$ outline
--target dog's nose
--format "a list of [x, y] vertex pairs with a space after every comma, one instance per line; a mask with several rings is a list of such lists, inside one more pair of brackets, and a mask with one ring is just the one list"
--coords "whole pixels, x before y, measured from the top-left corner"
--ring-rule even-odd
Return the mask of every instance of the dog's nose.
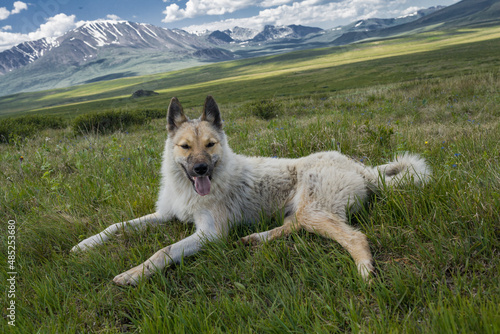
[[196, 173], [201, 176], [205, 175], [207, 173], [208, 169], [208, 165], [204, 163], [197, 163], [199, 164], [195, 164], [193, 170], [194, 168], [195, 173]]

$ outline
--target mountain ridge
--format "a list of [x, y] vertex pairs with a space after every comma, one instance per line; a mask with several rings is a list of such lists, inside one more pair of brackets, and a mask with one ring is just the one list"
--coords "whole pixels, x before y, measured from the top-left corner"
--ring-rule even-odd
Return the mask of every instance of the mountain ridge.
[[23, 43], [0, 53], [0, 96], [26, 91], [33, 91], [51, 88], [59, 88], [91, 82], [102, 81], [131, 76], [159, 73], [213, 62], [288, 52], [289, 51], [348, 44], [366, 39], [383, 38], [434, 25], [441, 26], [457, 24], [457, 20], [462, 20], [466, 24], [495, 20], [496, 13], [500, 11], [500, 0], [464, 0], [456, 4], [446, 7], [433, 7], [419, 11], [403, 17], [384, 19], [373, 18], [355, 21], [345, 26], [324, 30], [319, 28], [296, 25], [282, 26], [266, 26], [261, 30], [238, 27], [226, 30], [201, 33], [191, 33], [178, 29], [167, 29], [143, 23], [105, 20], [89, 21], [55, 39], [45, 39]]
[[393, 36], [435, 26], [441, 26], [442, 29], [458, 27], [471, 26], [485, 24], [500, 24], [500, 0], [463, 0], [457, 3], [421, 17], [416, 20], [387, 28], [378, 31], [354, 32], [349, 32], [341, 36], [334, 41], [334, 45], [343, 45], [371, 38], [380, 38]]

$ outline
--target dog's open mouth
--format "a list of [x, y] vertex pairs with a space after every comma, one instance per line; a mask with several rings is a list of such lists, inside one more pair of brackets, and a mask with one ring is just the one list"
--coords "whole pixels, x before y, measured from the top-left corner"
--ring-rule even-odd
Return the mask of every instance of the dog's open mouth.
[[209, 176], [205, 176], [201, 177], [193, 177], [195, 191], [200, 195], [203, 196], [208, 195], [210, 192], [211, 185], [211, 181]]
[[211, 179], [212, 179], [211, 175], [201, 176], [191, 176], [184, 165], [181, 165], [187, 177], [191, 182], [193, 185], [194, 189], [199, 195], [204, 196], [209, 194], [211, 189]]

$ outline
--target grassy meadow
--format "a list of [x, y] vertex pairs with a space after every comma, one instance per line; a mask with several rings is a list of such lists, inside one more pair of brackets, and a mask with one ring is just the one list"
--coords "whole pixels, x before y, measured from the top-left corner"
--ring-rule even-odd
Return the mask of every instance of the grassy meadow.
[[[197, 118], [206, 93], [212, 93], [220, 105], [230, 146], [240, 154], [297, 158], [317, 151], [336, 149], [368, 165], [382, 164], [401, 151], [421, 153], [433, 168], [433, 180], [424, 187], [409, 186], [379, 191], [359, 214], [349, 216], [350, 222], [368, 236], [377, 273], [368, 285], [358, 275], [352, 258], [337, 243], [304, 231], [253, 248], [236, 243], [241, 236], [278, 226], [280, 220], [264, 219], [256, 226], [240, 226], [223, 241], [206, 245], [203, 251], [133, 287], [120, 287], [111, 283], [114, 276], [148, 259], [155, 251], [192, 233], [193, 226], [175, 220], [140, 232], [129, 232], [84, 254], [73, 254], [68, 251], [80, 241], [114, 223], [153, 212], [159, 186], [161, 155], [166, 134], [166, 119], [155, 119], [108, 134], [76, 134], [71, 127], [42, 130], [34, 136], [0, 145], [0, 210], [1, 214], [0, 279], [6, 283], [8, 220], [15, 220], [16, 242], [15, 328], [7, 325], [7, 290], [2, 298], [1, 333], [434, 333], [500, 333], [500, 74], [498, 64], [498, 39], [460, 45], [444, 61], [437, 57], [446, 51], [415, 53], [358, 64], [295, 72], [296, 78], [277, 95], [277, 78], [235, 81], [235, 90], [246, 86], [249, 94], [236, 97], [228, 87], [230, 82], [178, 91], [181, 102], [186, 101], [188, 116]], [[322, 87], [327, 74], [336, 82], [347, 81], [343, 88], [312, 91], [312, 86]], [[155, 97], [145, 101], [155, 108], [163, 107]], [[413, 72], [391, 72], [392, 66], [406, 70], [411, 63]], [[65, 106], [46, 110], [63, 115]], [[420, 43], [434, 43], [428, 35]], [[398, 43], [389, 39], [386, 48]], [[260, 111], [261, 98], [267, 99]], [[81, 105], [89, 110], [93, 103]], [[300, 58], [301, 53], [287, 55]]]

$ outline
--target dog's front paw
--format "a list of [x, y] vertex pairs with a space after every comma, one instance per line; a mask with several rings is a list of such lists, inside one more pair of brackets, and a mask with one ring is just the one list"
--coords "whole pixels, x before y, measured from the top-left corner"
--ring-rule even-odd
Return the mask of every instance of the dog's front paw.
[[370, 261], [367, 261], [359, 263], [358, 262], [357, 267], [358, 271], [361, 276], [365, 281], [369, 281], [370, 275], [374, 270], [374, 268], [371, 262]]
[[121, 274], [116, 276], [113, 280], [114, 283], [121, 286], [130, 285], [135, 286], [144, 278], [150, 277], [151, 273], [147, 267], [143, 264], [140, 265], [135, 267]]
[[85, 251], [98, 245], [102, 244], [102, 243], [101, 239], [95, 236], [92, 236], [82, 241], [71, 249], [71, 252], [76, 252]]

